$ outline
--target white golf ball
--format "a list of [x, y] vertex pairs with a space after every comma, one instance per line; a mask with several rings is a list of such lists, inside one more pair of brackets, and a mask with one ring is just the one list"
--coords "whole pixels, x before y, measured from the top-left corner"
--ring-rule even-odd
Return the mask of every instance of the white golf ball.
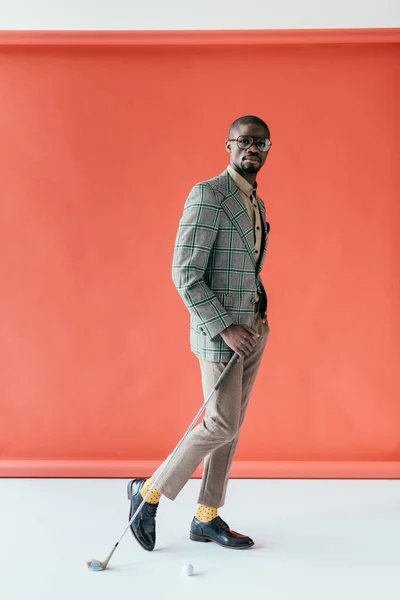
[[192, 564], [185, 564], [182, 568], [182, 573], [185, 575], [189, 576], [193, 575], [194, 571], [194, 568]]

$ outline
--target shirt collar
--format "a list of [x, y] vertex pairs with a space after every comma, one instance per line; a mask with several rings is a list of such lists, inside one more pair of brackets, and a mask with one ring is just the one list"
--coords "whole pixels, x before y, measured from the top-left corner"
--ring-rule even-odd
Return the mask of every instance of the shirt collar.
[[246, 194], [249, 198], [253, 192], [256, 193], [257, 186], [257, 182], [254, 183], [254, 186], [251, 184], [234, 169], [228, 164], [227, 170], [229, 174], [234, 181], [238, 188]]

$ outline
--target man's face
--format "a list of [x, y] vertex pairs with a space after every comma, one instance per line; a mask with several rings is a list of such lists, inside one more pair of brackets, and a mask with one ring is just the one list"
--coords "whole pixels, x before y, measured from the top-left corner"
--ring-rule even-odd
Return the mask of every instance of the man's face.
[[[268, 155], [268, 151], [262, 151], [258, 149], [254, 142], [250, 148], [245, 149], [241, 149], [236, 141], [226, 141], [226, 147], [230, 155], [230, 164], [236, 170], [243, 173], [256, 174], [264, 164]], [[258, 138], [269, 139], [269, 135], [263, 126], [254, 124], [240, 124], [234, 131], [230, 137], [236, 139], [240, 136], [252, 136], [256, 142]]]

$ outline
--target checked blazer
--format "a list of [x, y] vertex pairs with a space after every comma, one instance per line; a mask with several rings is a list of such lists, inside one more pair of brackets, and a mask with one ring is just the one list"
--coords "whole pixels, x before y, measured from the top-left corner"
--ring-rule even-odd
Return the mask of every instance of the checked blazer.
[[269, 225], [266, 221], [265, 206], [260, 197], [256, 196], [259, 207], [263, 232], [259, 263], [255, 255], [253, 226], [239, 190], [226, 169], [222, 174], [210, 180], [196, 184], [187, 198], [179, 225], [173, 253], [172, 279], [190, 314], [190, 344], [192, 352], [202, 359], [214, 362], [228, 362], [233, 354], [233, 350], [227, 346], [219, 334], [231, 324], [245, 324], [252, 327], [255, 298], [258, 291], [262, 313], [267, 311], [267, 296], [260, 275], [268, 243]]

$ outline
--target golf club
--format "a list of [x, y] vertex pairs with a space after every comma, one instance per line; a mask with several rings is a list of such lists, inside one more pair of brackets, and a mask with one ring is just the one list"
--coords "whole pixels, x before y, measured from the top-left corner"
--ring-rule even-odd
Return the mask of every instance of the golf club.
[[226, 377], [233, 367], [240, 359], [238, 354], [234, 353], [232, 357], [217, 381], [213, 389], [199, 411], [183, 437], [171, 455], [152, 485], [142, 502], [133, 515], [127, 526], [125, 528], [110, 553], [104, 561], [100, 561], [93, 559], [87, 562], [88, 568], [92, 571], [102, 571], [106, 569], [110, 561], [112, 556], [126, 532], [140, 511], [167, 467], [170, 462], [186, 438], [193, 428], [215, 392], [219, 388]]

